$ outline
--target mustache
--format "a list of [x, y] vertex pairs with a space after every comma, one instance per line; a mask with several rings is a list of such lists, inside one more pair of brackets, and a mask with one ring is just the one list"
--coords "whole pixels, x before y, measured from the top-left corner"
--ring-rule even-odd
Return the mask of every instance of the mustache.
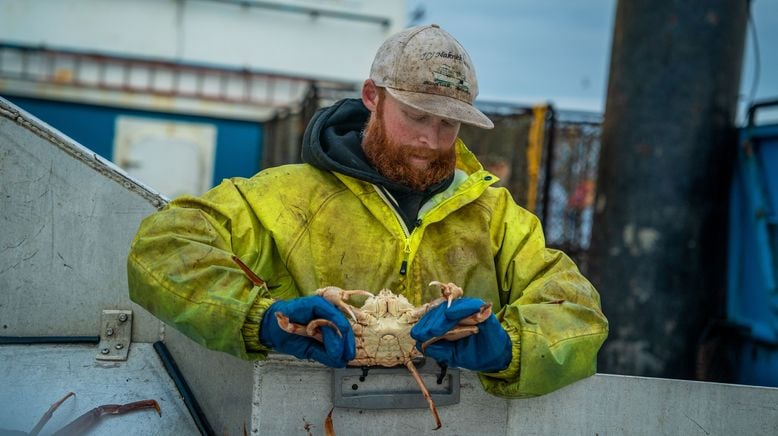
[[420, 149], [414, 148], [410, 146], [403, 146], [404, 149], [407, 150], [406, 156], [410, 158], [414, 158], [431, 159], [439, 157], [442, 153], [438, 151], [434, 150], [424, 149]]
[[[434, 184], [440, 182], [453, 173], [456, 165], [456, 155], [453, 147], [446, 151], [423, 147], [417, 147], [393, 141], [387, 134], [385, 125], [381, 115], [381, 104], [366, 124], [363, 134], [362, 148], [367, 160], [379, 173], [390, 181], [404, 185], [418, 191], [423, 191]], [[412, 163], [410, 159], [423, 159], [427, 161], [423, 169]]]

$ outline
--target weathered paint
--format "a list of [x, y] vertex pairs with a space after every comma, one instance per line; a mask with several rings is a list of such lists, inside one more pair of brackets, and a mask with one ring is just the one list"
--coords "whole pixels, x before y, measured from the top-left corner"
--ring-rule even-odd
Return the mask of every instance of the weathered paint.
[[[726, 206], [734, 133], [734, 125], [749, 2], [737, 0], [655, 2], [650, 0], [618, 1], [598, 177], [598, 188], [589, 261], [589, 276], [602, 295], [603, 309], [611, 321], [611, 336], [600, 354], [600, 370], [624, 374], [690, 378], [695, 377], [698, 345], [705, 327], [721, 316], [725, 289]], [[643, 365], [646, 352], [657, 358], [656, 365]]]

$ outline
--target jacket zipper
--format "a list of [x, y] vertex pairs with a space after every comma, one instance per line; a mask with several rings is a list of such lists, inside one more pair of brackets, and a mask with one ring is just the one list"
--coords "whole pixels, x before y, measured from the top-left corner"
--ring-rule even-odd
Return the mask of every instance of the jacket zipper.
[[407, 271], [407, 266], [410, 253], [410, 242], [409, 238], [406, 238], [405, 243], [404, 254], [404, 258], [401, 264], [400, 271], [399, 270], [400, 275], [406, 275]]
[[404, 235], [404, 258], [401, 263], [399, 273], [400, 275], [405, 276], [407, 272], [408, 263], [411, 250], [410, 245], [410, 232], [396, 209], [388, 197], [389, 194], [377, 185], [373, 185], [380, 198], [388, 205], [400, 225]]
[[[400, 206], [394, 206], [396, 203], [389, 193], [379, 186], [374, 184], [372, 185], [381, 199], [389, 206], [402, 229], [405, 237], [404, 254], [404, 258], [401, 263], [399, 274], [405, 276], [407, 273], [407, 269], [411, 250], [410, 247], [410, 232], [404, 222], [397, 209]], [[490, 175], [487, 175], [482, 179], [488, 182], [494, 178]], [[459, 193], [444, 201], [451, 201], [451, 198], [458, 197]]]

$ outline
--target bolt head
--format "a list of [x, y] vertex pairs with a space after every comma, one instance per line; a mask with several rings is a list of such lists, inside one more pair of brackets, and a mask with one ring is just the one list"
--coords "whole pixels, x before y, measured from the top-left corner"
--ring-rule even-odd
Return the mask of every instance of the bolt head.
[[121, 350], [123, 348], [123, 344], [119, 343], [120, 344], [116, 344], [115, 347], [117, 350]]
[[108, 348], [102, 348], [101, 350], [101, 354], [105, 354], [104, 355], [109, 353], [110, 352]]
[[107, 336], [111, 336], [115, 333], [114, 332], [113, 328], [110, 328], [110, 327], [106, 329], [106, 334]]
[[128, 317], [127, 314], [123, 313], [119, 315], [119, 320], [120, 322], [124, 322], [127, 321]]

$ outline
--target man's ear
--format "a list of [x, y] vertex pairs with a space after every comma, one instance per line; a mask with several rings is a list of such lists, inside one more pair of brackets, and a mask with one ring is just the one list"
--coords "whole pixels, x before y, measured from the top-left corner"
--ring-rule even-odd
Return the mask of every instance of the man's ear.
[[372, 79], [368, 79], [364, 82], [361, 95], [363, 103], [369, 111], [374, 112], [378, 105], [378, 101], [379, 97], [377, 87]]

